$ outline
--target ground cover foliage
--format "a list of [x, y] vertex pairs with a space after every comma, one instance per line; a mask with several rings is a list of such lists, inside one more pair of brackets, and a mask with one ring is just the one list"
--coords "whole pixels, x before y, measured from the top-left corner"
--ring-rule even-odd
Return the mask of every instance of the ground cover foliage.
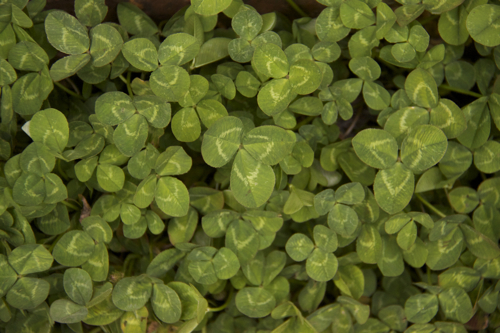
[[326, 8], [314, 19], [290, 1], [302, 18], [292, 21], [278, 13], [261, 14], [240, 0], [198, 0], [158, 25], [130, 2], [117, 5], [118, 23], [102, 23], [108, 10], [103, 0], [75, 0], [75, 16], [60, 10], [44, 10], [46, 0], [1, 0], [0, 5], [0, 242], [0, 331], [9, 333], [30, 332], [275, 332], [465, 332], [469, 330], [495, 331], [500, 325], [500, 247], [500, 142], [500, 6], [497, 0], [407, 0], [389, 3], [375, 0], [317, 0]]

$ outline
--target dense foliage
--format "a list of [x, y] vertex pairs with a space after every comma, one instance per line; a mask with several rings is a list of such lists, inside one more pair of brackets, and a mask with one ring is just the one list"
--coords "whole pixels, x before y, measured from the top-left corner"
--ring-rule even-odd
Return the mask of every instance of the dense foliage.
[[153, 332], [338, 332], [464, 332], [468, 330], [500, 331], [500, 247], [500, 69], [500, 6], [497, 0], [402, 0], [397, 3], [374, 0], [317, 0], [326, 7], [316, 19], [305, 17], [292, 21], [278, 13], [262, 14], [239, 0], [196, 0], [159, 26], [135, 5], [121, 2], [117, 7], [118, 23], [102, 23], [108, 10], [103, 0], [75, 0], [75, 17], [61, 10], [44, 10], [46, 0], [0, 0], [0, 331], [8, 333]]

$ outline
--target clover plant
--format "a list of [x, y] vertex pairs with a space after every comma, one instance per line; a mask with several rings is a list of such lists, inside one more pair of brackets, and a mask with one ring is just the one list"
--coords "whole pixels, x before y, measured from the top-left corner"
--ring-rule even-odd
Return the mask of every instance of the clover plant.
[[241, 0], [196, 0], [158, 25], [131, 1], [117, 4], [117, 22], [103, 22], [108, 10], [104, 0], [75, 0], [73, 15], [58, 9], [44, 10], [46, 0], [0, 0], [0, 332], [13, 333], [260, 332], [335, 333], [360, 332], [500, 332], [500, 3], [496, 0], [316, 0], [324, 6], [317, 19], [309, 16], [291, 0], [287, 1], [304, 17], [293, 20], [277, 12], [262, 14]]

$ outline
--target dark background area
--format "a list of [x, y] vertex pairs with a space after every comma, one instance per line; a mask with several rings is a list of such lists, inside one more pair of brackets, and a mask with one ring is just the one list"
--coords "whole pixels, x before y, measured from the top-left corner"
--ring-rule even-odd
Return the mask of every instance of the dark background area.
[[[144, 11], [149, 16], [158, 23], [173, 16], [178, 10], [190, 3], [190, 0], [106, 0], [105, 3], [109, 8], [105, 21], [113, 21], [117, 22], [116, 7], [118, 3], [125, 2], [129, 2], [135, 5]], [[275, 11], [284, 14], [292, 20], [300, 17], [285, 0], [244, 0], [244, 3], [252, 6], [258, 10], [258, 12], [262, 14]], [[314, 0], [294, 0], [296, 4], [312, 17], [317, 17], [325, 7]], [[45, 9], [60, 9], [74, 15], [74, 1], [64, 0], [48, 0]]]

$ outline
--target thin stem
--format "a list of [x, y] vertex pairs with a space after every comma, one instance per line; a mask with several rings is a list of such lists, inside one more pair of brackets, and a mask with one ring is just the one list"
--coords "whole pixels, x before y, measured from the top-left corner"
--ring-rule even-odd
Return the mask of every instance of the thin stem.
[[446, 217], [446, 215], [439, 210], [426, 200], [419, 194], [417, 193], [414, 195], [426, 206], [434, 212], [439, 216], [443, 218], [444, 217]]
[[234, 291], [231, 287], [231, 290], [224, 304], [218, 307], [214, 308], [209, 308], [208, 311], [211, 312], [218, 312], [223, 310], [228, 306], [231, 301]]
[[314, 116], [310, 116], [300, 122], [295, 126], [293, 130], [297, 130], [304, 125], [305, 125], [313, 121], [316, 117]]
[[427, 272], [426, 270], [428, 284], [431, 285], [432, 285], [431, 271], [427, 266]]
[[129, 71], [127, 74], [127, 89], [130, 96], [131, 97], [133, 97], [133, 93], [131, 85], [131, 76], [132, 72]]
[[63, 236], [65, 233], [58, 235], [57, 239], [52, 243], [48, 250], [51, 254], [55, 246], [58, 242]]
[[300, 15], [303, 17], [309, 17], [309, 15], [302, 10], [294, 1], [295, 0], [286, 0], [289, 5]]
[[59, 202], [74, 210], [80, 210], [80, 208], [64, 200]]
[[[133, 97], [133, 94], [132, 89], [130, 83], [130, 81], [124, 78], [123, 75], [120, 75], [119, 78], [126, 84], [128, 93], [130, 97]], [[127, 78], [130, 79], [130, 71], [128, 75], [127, 73]]]
[[431, 15], [419, 21], [421, 25], [423, 25], [427, 24], [427, 23], [432, 21], [439, 17], [439, 15]]
[[69, 78], [64, 79], [70, 84], [75, 92], [76, 93], [79, 95], [80, 95], [80, 92], [78, 88], [74, 82]]
[[343, 139], [347, 137], [352, 131], [355, 127], [358, 121], [359, 120], [362, 113], [362, 109], [360, 109], [357, 113], [351, 124], [344, 134], [343, 133], [340, 137], [340, 139]]
[[480, 98], [484, 96], [481, 94], [466, 90], [454, 87], [452, 87], [446, 84], [443, 84], [438, 87], [441, 88], [445, 90], [456, 92], [461, 94], [468, 95], [473, 97]]
[[54, 84], [62, 90], [69, 94], [70, 95], [79, 99], [84, 100], [83, 96], [79, 95], [73, 91], [69, 89], [60, 83], [58, 82], [54, 82]]
[[56, 271], [61, 269], [65, 269], [69, 267], [68, 266], [60, 265], [52, 267], [47, 270], [49, 272]]

